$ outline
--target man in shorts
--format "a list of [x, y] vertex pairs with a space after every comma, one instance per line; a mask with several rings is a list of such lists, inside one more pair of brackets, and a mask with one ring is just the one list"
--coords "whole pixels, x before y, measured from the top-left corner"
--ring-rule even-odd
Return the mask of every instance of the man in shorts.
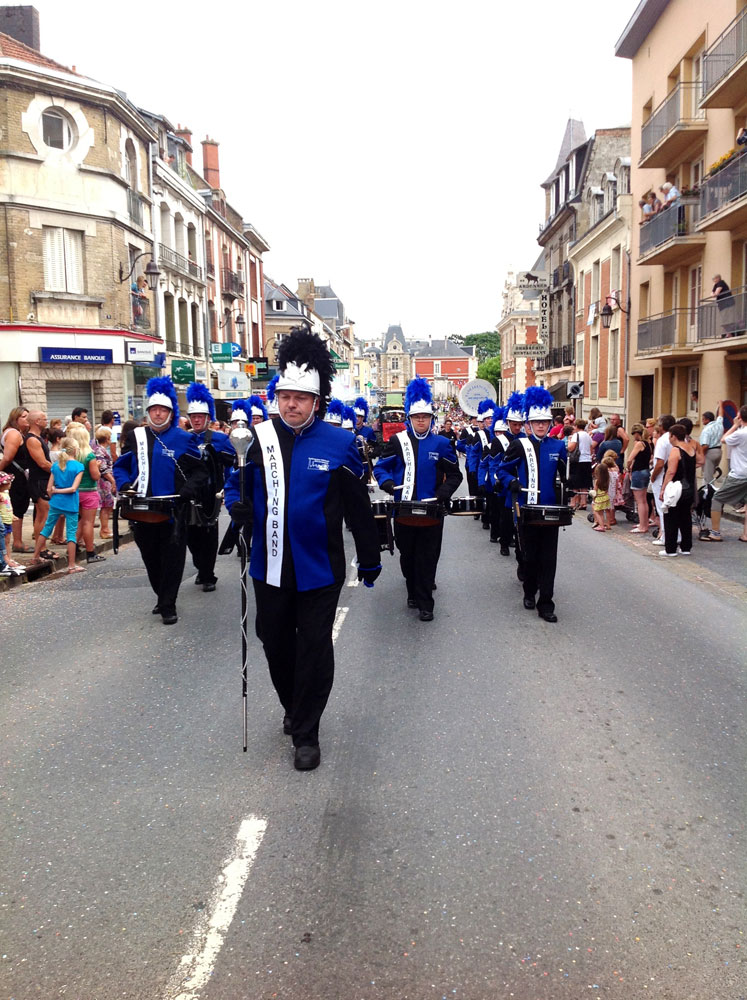
[[[737, 506], [747, 501], [747, 405], [742, 405], [730, 429], [722, 436], [721, 441], [726, 447], [730, 465], [730, 471], [723, 484], [712, 497], [711, 528], [709, 540], [713, 542], [722, 542], [723, 538], [720, 530], [721, 518], [724, 502]], [[747, 542], [747, 513], [746, 511], [742, 533], [739, 537], [740, 542]]]

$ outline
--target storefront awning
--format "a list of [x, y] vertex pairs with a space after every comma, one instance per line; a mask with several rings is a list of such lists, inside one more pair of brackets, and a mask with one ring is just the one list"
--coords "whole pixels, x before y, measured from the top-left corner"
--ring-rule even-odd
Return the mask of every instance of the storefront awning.
[[565, 379], [566, 380], [561, 380], [546, 388], [557, 402], [562, 400], [564, 403], [568, 400], [567, 393], [567, 388], [569, 380]]

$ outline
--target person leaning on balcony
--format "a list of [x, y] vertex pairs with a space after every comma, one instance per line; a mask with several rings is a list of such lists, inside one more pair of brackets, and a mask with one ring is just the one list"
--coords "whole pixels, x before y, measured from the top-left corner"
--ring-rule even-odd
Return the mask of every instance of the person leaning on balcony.
[[662, 209], [662, 203], [652, 190], [646, 197], [649, 204], [651, 208], [651, 214], [654, 215], [659, 213]]
[[665, 182], [660, 188], [660, 190], [664, 196], [664, 208], [668, 208], [680, 198], [680, 193], [676, 186], [670, 182]]
[[734, 335], [734, 319], [733, 314], [734, 300], [733, 295], [729, 286], [719, 273], [713, 276], [712, 294], [715, 296], [722, 329], [721, 338]]
[[146, 279], [144, 275], [140, 275], [131, 285], [131, 292], [133, 321], [136, 322], [142, 317], [144, 309], [143, 302], [147, 300], [147, 295], [145, 291], [147, 284]]
[[641, 225], [649, 221], [653, 212], [653, 208], [646, 197], [639, 201], [639, 205], [642, 214], [641, 221]]

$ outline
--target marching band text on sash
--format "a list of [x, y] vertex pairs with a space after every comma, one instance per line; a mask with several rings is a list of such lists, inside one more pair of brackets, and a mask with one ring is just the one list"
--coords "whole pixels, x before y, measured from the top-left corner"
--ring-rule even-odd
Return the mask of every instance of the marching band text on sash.
[[415, 461], [413, 448], [407, 431], [401, 431], [396, 436], [399, 440], [401, 445], [405, 469], [404, 467], [403, 489], [401, 493], [401, 499], [408, 501], [412, 500], [413, 496], [415, 481]]
[[254, 429], [262, 451], [267, 497], [265, 533], [267, 568], [266, 582], [271, 586], [280, 587], [283, 558], [283, 544], [286, 500], [285, 491], [285, 478], [278, 436], [272, 421], [265, 421]]
[[534, 505], [538, 504], [539, 500], [538, 492], [539, 488], [539, 478], [537, 457], [532, 443], [527, 438], [519, 438], [525, 453], [527, 465], [527, 484], [528, 488], [527, 501], [530, 505]]

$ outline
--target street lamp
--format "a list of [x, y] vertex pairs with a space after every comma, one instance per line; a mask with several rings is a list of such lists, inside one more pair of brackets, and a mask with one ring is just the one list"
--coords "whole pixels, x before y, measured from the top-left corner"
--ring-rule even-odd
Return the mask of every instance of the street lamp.
[[150, 255], [151, 259], [146, 266], [145, 271], [145, 275], [148, 286], [151, 292], [155, 292], [161, 273], [152, 256], [152, 251], [145, 251], [134, 258], [129, 271], [125, 276], [124, 271], [124, 266], [120, 261], [119, 270], [119, 283], [123, 283], [131, 277], [135, 266], [138, 260], [144, 256]]
[[[241, 312], [238, 312], [234, 321], [239, 338], [242, 340], [246, 325], [246, 321]], [[218, 325], [221, 329], [227, 325], [228, 317], [233, 315], [232, 310], [229, 310], [223, 313], [223, 319], [219, 321]]]
[[607, 295], [605, 304], [601, 311], [602, 326], [605, 330], [610, 328], [613, 311], [610, 301], [614, 302], [620, 311], [627, 315], [629, 314], [629, 309], [624, 308], [616, 294]]

